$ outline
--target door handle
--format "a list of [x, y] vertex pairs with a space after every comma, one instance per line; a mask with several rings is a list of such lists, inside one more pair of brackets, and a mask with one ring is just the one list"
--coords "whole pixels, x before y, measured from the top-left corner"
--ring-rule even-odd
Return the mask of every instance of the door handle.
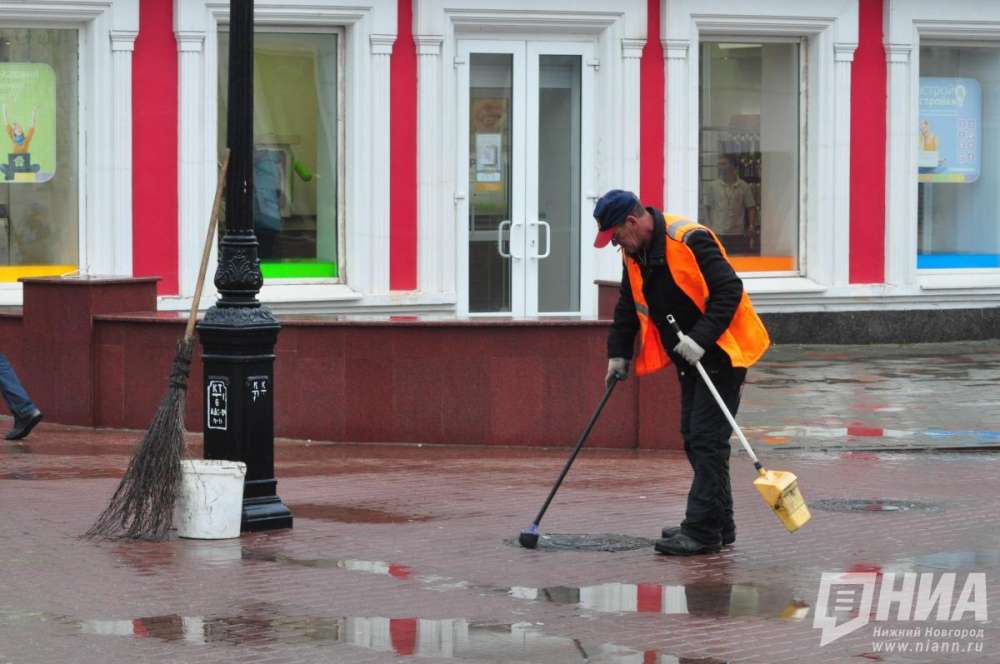
[[544, 254], [536, 254], [533, 258], [540, 259], [547, 258], [551, 253], [551, 228], [548, 222], [539, 220], [531, 223], [544, 228], [546, 239], [546, 250]]
[[509, 229], [511, 225], [511, 220], [505, 220], [500, 222], [498, 226], [498, 237], [497, 241], [498, 247], [498, 252], [501, 257], [508, 258], [512, 257], [510, 253], [505, 253], [503, 249], [503, 231], [505, 224]]

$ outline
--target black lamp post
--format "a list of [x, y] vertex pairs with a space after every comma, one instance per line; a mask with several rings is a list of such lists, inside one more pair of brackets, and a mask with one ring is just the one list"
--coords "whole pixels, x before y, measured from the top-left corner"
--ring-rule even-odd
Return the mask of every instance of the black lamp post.
[[218, 266], [214, 282], [221, 296], [197, 327], [203, 350], [205, 402], [204, 458], [243, 461], [247, 466], [242, 521], [242, 531], [263, 530], [292, 527], [292, 515], [277, 494], [274, 472], [273, 409], [273, 382], [274, 348], [280, 326], [268, 308], [255, 298], [262, 284], [257, 244], [253, 223], [253, 0], [230, 0], [230, 23], [227, 140], [231, 153], [226, 177], [224, 234], [220, 242]]

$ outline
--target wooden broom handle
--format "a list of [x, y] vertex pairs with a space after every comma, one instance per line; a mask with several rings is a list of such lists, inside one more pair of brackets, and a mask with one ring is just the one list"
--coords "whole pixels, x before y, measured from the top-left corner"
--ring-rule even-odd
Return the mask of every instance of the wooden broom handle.
[[193, 335], [201, 296], [213, 239], [217, 226], [225, 180], [230, 154], [230, 149], [226, 148], [221, 162], [211, 215], [203, 250], [195, 291], [193, 297], [190, 314], [185, 331], [185, 340], [190, 339]]

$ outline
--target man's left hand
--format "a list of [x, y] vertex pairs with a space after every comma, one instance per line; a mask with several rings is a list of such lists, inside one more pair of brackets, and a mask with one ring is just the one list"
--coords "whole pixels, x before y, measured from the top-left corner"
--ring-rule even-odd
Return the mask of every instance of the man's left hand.
[[688, 362], [693, 365], [699, 361], [703, 356], [705, 352], [703, 348], [687, 335], [684, 335], [681, 340], [674, 348], [674, 352], [682, 356]]

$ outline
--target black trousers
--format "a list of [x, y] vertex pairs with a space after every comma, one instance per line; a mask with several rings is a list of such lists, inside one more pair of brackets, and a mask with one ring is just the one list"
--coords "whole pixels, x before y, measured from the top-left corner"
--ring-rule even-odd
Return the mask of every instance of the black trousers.
[[[694, 472], [694, 477], [689, 491], [685, 519], [681, 525], [683, 532], [699, 542], [710, 544], [719, 543], [723, 531], [735, 530], [729, 467], [731, 449], [729, 439], [733, 430], [695, 367], [677, 365], [681, 391], [681, 430], [686, 454]], [[707, 370], [714, 385], [735, 418], [747, 369], [727, 365]]]

